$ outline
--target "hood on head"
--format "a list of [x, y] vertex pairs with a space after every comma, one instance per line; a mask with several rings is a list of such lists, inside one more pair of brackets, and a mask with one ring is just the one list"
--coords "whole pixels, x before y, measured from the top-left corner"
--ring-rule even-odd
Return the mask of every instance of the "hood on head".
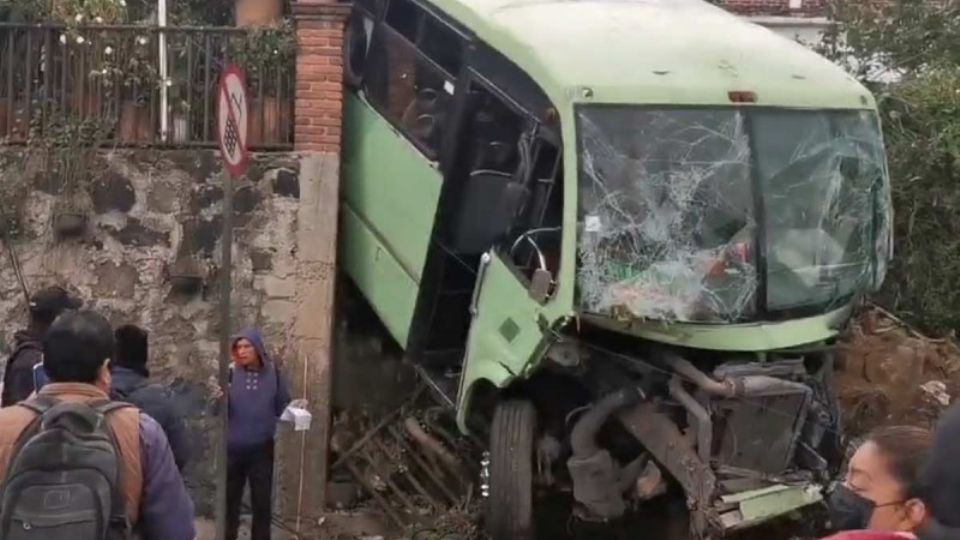
[[240, 339], [245, 339], [251, 343], [256, 351], [262, 363], [265, 365], [272, 363], [272, 359], [267, 352], [261, 334], [256, 329], [248, 328], [234, 335], [231, 341], [231, 351]]

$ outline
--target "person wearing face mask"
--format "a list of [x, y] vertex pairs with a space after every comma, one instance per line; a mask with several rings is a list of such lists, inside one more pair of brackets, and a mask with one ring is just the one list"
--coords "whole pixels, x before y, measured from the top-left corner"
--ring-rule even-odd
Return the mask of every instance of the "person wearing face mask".
[[910, 538], [930, 519], [928, 508], [921, 498], [920, 477], [933, 444], [933, 435], [929, 430], [911, 426], [894, 426], [881, 428], [871, 433], [850, 460], [846, 477], [829, 498], [830, 521], [835, 530], [856, 532], [840, 533], [829, 540], [880, 540]]

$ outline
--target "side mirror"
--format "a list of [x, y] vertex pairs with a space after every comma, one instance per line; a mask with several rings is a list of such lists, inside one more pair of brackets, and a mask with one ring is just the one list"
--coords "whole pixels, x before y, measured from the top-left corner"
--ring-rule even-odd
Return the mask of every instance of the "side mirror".
[[508, 232], [526, 197], [526, 188], [521, 184], [514, 182], [511, 174], [497, 171], [480, 170], [472, 172], [468, 179], [461, 198], [462, 205], [458, 214], [453, 240], [453, 248], [460, 253], [477, 254], [487, 251], [497, 240]]
[[539, 303], [543, 303], [549, 296], [553, 281], [553, 276], [551, 272], [547, 270], [537, 268], [533, 273], [529, 290], [529, 297]]

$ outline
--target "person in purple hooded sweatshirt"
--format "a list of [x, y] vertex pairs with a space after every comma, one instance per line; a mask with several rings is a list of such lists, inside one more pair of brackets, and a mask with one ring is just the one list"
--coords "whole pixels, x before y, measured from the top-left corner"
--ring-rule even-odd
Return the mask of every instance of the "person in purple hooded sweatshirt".
[[266, 350], [260, 333], [252, 329], [247, 329], [235, 336], [232, 342], [232, 360], [228, 401], [227, 524], [226, 540], [235, 540], [238, 533], [241, 501], [245, 485], [249, 482], [252, 513], [251, 540], [269, 540], [271, 527], [273, 467], [274, 461], [274, 437], [279, 418], [291, 400], [289, 385]]

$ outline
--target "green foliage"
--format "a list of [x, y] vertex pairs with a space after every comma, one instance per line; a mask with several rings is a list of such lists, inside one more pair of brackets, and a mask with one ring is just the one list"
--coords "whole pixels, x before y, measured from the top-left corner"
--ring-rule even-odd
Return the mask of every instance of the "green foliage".
[[842, 60], [860, 78], [880, 71], [901, 76], [898, 81], [884, 84], [866, 81], [878, 93], [891, 174], [895, 215], [895, 258], [879, 300], [908, 320], [930, 332], [946, 333], [960, 329], [960, 37], [960, 1], [896, 0], [882, 4], [857, 0], [842, 0], [833, 4], [833, 15], [840, 24], [827, 35], [825, 52], [836, 60]]
[[243, 67], [246, 72], [248, 87], [255, 92], [260, 88], [262, 82], [264, 93], [268, 94], [279, 91], [276, 82], [280, 74], [291, 73], [295, 64], [297, 43], [295, 31], [291, 21], [285, 18], [278, 27], [253, 28], [242, 34], [233, 36], [229, 43], [228, 55], [231, 62]]
[[860, 60], [874, 60], [894, 68], [910, 71], [921, 69], [935, 62], [957, 65], [960, 61], [960, 4], [957, 0], [894, 0], [887, 2], [840, 0], [829, 4], [830, 16], [841, 24], [827, 35], [827, 43], [839, 48], [846, 48], [848, 53]]
[[65, 114], [54, 113], [42, 124], [38, 122], [34, 124], [27, 146], [42, 164], [43, 174], [47, 175], [51, 184], [59, 188], [58, 208], [79, 211], [87, 211], [90, 204], [88, 191], [91, 182], [102, 173], [102, 163], [98, 158], [98, 154], [112, 131], [113, 123], [105, 119], [92, 117], [80, 118]]
[[126, 0], [12, 0], [11, 4], [16, 20], [27, 22], [56, 22], [72, 26], [83, 24], [118, 24], [124, 22], [127, 11]]
[[8, 151], [0, 152], [0, 189], [4, 194], [4, 202], [0, 206], [0, 239], [13, 239], [21, 237], [23, 233], [24, 208], [31, 188], [25, 174], [25, 159], [21, 152]]

